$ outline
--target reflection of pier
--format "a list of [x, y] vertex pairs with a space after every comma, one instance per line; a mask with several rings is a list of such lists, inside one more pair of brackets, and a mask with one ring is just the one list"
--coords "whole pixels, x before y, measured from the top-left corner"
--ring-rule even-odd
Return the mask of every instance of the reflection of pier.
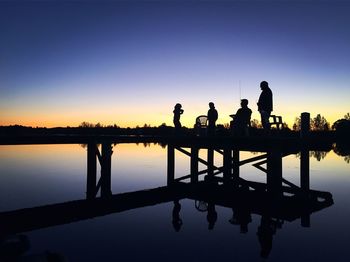
[[221, 206], [231, 208], [239, 208], [243, 207], [254, 214], [262, 215], [267, 212], [273, 217], [288, 221], [292, 221], [332, 205], [332, 197], [330, 193], [310, 190], [310, 197], [306, 199], [294, 195], [284, 196], [277, 200], [272, 200], [261, 190], [248, 190], [245, 188], [235, 188], [230, 186], [220, 185], [204, 182], [200, 182], [195, 185], [191, 184], [179, 183], [173, 186], [168, 186], [147, 190], [112, 195], [108, 198], [98, 198], [90, 200], [80, 200], [44, 206], [35, 207], [0, 213], [0, 227], [2, 234], [11, 234], [23, 232], [79, 221], [109, 214], [121, 212], [137, 208], [149, 206], [187, 198], [206, 201]]
[[[247, 233], [252, 213], [261, 216], [260, 224], [257, 234], [261, 248], [261, 257], [267, 257], [272, 249], [273, 236], [276, 232], [276, 228], [281, 227], [281, 221], [293, 221], [301, 218], [301, 226], [310, 226], [310, 217], [312, 213], [333, 205], [332, 194], [310, 189], [309, 158], [309, 150], [317, 149], [311, 142], [300, 139], [267, 138], [199, 137], [85, 137], [41, 137], [21, 138], [3, 142], [0, 138], [0, 144], [87, 144], [87, 170], [86, 199], [30, 208], [22, 209], [0, 213], [0, 235], [10, 235], [73, 222], [158, 204], [170, 202], [174, 202], [174, 207], [172, 211], [174, 230], [179, 231], [182, 224], [180, 213], [182, 199], [191, 199], [203, 204], [207, 213], [208, 229], [213, 229], [218, 215], [214, 207], [219, 206], [232, 209], [232, 218], [229, 222], [235, 225], [240, 225], [242, 233]], [[151, 143], [167, 144], [167, 185], [158, 188], [120, 194], [113, 194], [111, 188], [111, 175], [112, 145], [120, 143]], [[285, 156], [300, 152], [300, 179], [297, 185], [283, 178], [282, 167], [282, 160]], [[252, 164], [258, 171], [266, 174], [266, 183], [245, 180], [240, 173], [240, 166]], [[175, 151], [190, 157], [190, 173], [179, 177], [175, 177], [175, 170], [176, 166]], [[246, 159], [241, 159], [241, 151], [254, 151], [262, 154]], [[220, 157], [222, 164], [217, 165], [214, 160]], [[99, 177], [96, 170], [99, 164], [101, 171]], [[199, 170], [200, 164], [205, 166], [204, 170]]]
[[[290, 194], [307, 194], [310, 188], [309, 177], [309, 148], [304, 145], [296, 145], [291, 141], [287, 141], [271, 140], [269, 144], [262, 141], [258, 141], [247, 143], [243, 141], [229, 141], [221, 139], [209, 138], [200, 138], [196, 137], [190, 141], [186, 138], [167, 141], [167, 184], [172, 185], [177, 182], [189, 180], [193, 183], [198, 182], [201, 175], [205, 175], [205, 179], [210, 180], [214, 180], [220, 183], [234, 183], [235, 186], [244, 185], [248, 186], [253, 189], [263, 190], [269, 193], [281, 194], [285, 193]], [[111, 160], [112, 150], [111, 143], [104, 142], [101, 146], [101, 153], [95, 143], [88, 143], [87, 150], [87, 199], [95, 198], [99, 190], [102, 197], [108, 197], [111, 193]], [[288, 155], [300, 151], [300, 184], [296, 185], [282, 177], [282, 158]], [[259, 183], [251, 181], [247, 181], [240, 177], [240, 166], [247, 164], [251, 164], [258, 169], [266, 173], [266, 183]], [[175, 179], [175, 150], [190, 157], [190, 174]], [[259, 151], [264, 154], [247, 159], [240, 159], [240, 151]], [[219, 167], [214, 164], [214, 153], [221, 155], [223, 165]], [[96, 172], [97, 164], [97, 160], [101, 167], [101, 175], [98, 181]], [[199, 156], [200, 150], [205, 150], [208, 158], [204, 159]], [[203, 170], [199, 170], [199, 163], [207, 167]], [[266, 163], [266, 168], [262, 167]]]
[[[333, 204], [331, 193], [310, 190], [309, 175], [309, 147], [288, 140], [282, 141], [277, 139], [263, 140], [236, 140], [232, 138], [220, 138], [186, 137], [162, 139], [156, 141], [167, 144], [167, 185], [160, 188], [121, 194], [112, 194], [111, 187], [111, 179], [112, 143], [131, 143], [145, 141], [150, 142], [148, 138], [133, 137], [129, 139], [122, 137], [118, 139], [109, 139], [104, 138], [84, 140], [87, 145], [87, 199], [51, 205], [0, 213], [0, 227], [3, 233], [15, 233], [33, 230], [45, 227], [63, 224], [99, 216], [186, 198], [205, 201], [214, 205], [218, 205], [235, 209], [244, 206], [249, 212], [261, 215], [268, 213], [270, 217], [291, 221], [301, 217], [303, 226], [308, 226], [310, 222], [310, 214]], [[284, 179], [282, 175], [282, 158], [287, 155], [301, 149], [300, 168], [300, 185], [296, 185]], [[262, 183], [246, 180], [240, 177], [240, 165], [252, 164], [260, 170], [266, 173], [266, 183]], [[190, 174], [175, 179], [175, 150], [180, 152], [190, 157]], [[262, 155], [246, 159], [240, 159], [241, 150], [260, 151]], [[223, 166], [215, 166], [214, 161], [214, 154], [219, 154], [223, 160]], [[199, 155], [200, 150], [205, 150], [207, 158], [202, 160]], [[54, 142], [69, 143], [78, 141], [63, 140], [58, 141], [56, 137]], [[101, 176], [97, 177], [97, 164], [101, 165]], [[199, 163], [204, 164], [206, 169], [199, 171]], [[100, 151], [97, 143], [101, 144]], [[41, 143], [50, 143], [48, 140]], [[189, 183], [183, 182], [189, 179]], [[101, 196], [97, 197], [99, 191]], [[262, 167], [266, 163], [266, 168]], [[205, 178], [201, 179], [202, 174]]]
[[[207, 155], [206, 160], [199, 157], [199, 152], [200, 148], [196, 145], [192, 146], [189, 151], [177, 146], [173, 144], [168, 144], [168, 184], [189, 179], [194, 183], [198, 181], [200, 175], [206, 175], [205, 179], [211, 180], [212, 179], [225, 183], [232, 183], [236, 185], [242, 184], [254, 188], [258, 187], [270, 193], [276, 192], [298, 193], [307, 192], [309, 189], [309, 152], [306, 148], [301, 148], [300, 168], [300, 187], [284, 179], [282, 175], [282, 158], [293, 153], [289, 149], [284, 149], [278, 145], [265, 148], [262, 155], [242, 160], [240, 158], [240, 151], [239, 147], [226, 146], [222, 149], [217, 149], [210, 145], [205, 148]], [[240, 176], [240, 166], [245, 165], [249, 163], [266, 174], [266, 184], [261, 184], [244, 180]], [[190, 174], [179, 178], [175, 178], [175, 150], [176, 150], [190, 157]], [[222, 156], [222, 166], [218, 167], [214, 165], [214, 151]], [[199, 171], [199, 163], [205, 165], [206, 169]], [[262, 150], [262, 149], [251, 147], [251, 151]], [[287, 185], [288, 187], [281, 186], [283, 184]], [[262, 167], [266, 163], [266, 168]]]

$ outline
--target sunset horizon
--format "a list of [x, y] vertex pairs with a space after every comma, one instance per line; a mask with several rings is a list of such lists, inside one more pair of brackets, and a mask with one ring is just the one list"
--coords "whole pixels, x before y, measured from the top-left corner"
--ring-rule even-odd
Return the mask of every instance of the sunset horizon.
[[175, 103], [181, 103], [184, 110], [181, 120], [182, 125], [191, 128], [197, 116], [207, 114], [209, 102], [214, 102], [219, 115], [217, 124], [227, 124], [240, 106], [240, 99], [248, 99], [253, 119], [261, 120], [256, 104], [261, 91], [259, 85], [261, 81], [267, 81], [273, 93], [273, 114], [281, 116], [291, 129], [295, 119], [303, 112], [309, 112], [314, 118], [318, 113], [325, 117], [331, 125], [349, 112], [350, 84], [350, 37], [348, 28], [350, 4], [342, 1], [327, 1], [318, 3], [307, 1], [286, 2], [282, 1], [225, 1], [221, 2], [173, 1], [162, 2], [136, 1], [88, 1], [8, 2], [0, 2], [0, 28], [4, 41], [0, 41], [0, 126], [17, 125], [47, 127], [77, 126], [83, 121], [124, 127], [171, 125]]

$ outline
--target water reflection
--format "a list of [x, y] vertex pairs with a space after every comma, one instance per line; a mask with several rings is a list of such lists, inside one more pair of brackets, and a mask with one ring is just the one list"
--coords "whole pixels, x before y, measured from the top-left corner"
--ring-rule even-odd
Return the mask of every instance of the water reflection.
[[63, 262], [67, 261], [64, 255], [54, 252], [46, 250], [45, 252], [37, 254], [26, 254], [30, 249], [30, 240], [28, 236], [23, 234], [15, 235], [1, 236], [0, 241], [0, 261], [9, 262], [15, 262], [19, 261], [24, 262]]
[[350, 146], [348, 144], [342, 143], [337, 143], [333, 149], [333, 150], [336, 154], [343, 157], [346, 163], [350, 164]]
[[180, 219], [181, 203], [180, 205], [179, 200], [175, 200], [174, 203], [174, 207], [172, 213], [172, 223], [174, 228], [176, 232], [179, 232], [183, 223], [181, 217]]
[[321, 151], [311, 151], [310, 154], [310, 156], [315, 158], [318, 161], [320, 161], [325, 158], [328, 153], [329, 152]]
[[[338, 155], [344, 158], [345, 162], [350, 163], [350, 146], [343, 142], [344, 143], [337, 143], [332, 146], [328, 151], [318, 151], [312, 150], [314, 151], [309, 151], [309, 156], [317, 160], [318, 161], [320, 161], [326, 158], [327, 155], [332, 151]], [[295, 155], [299, 158], [301, 153], [299, 152]]]
[[[238, 178], [232, 173], [227, 183], [223, 176], [212, 179], [185, 180], [148, 190], [134, 191], [122, 194], [112, 189], [110, 180], [108, 195], [96, 195], [89, 199], [76, 200], [52, 205], [40, 206], [0, 213], [0, 228], [2, 233], [10, 236], [24, 232], [35, 231], [47, 227], [51, 227], [93, 218], [98, 228], [98, 217], [115, 214], [127, 213], [135, 209], [150, 207], [155, 209], [163, 203], [171, 203], [171, 207], [167, 210], [169, 226], [172, 231], [178, 232], [180, 236], [183, 231], [189, 230], [188, 226], [194, 218], [189, 215], [184, 207], [187, 200], [195, 201], [197, 209], [205, 213], [204, 219], [207, 228], [213, 234], [220, 231], [222, 218], [229, 227], [237, 226], [240, 233], [246, 235], [250, 233], [254, 234], [255, 242], [250, 242], [251, 246], [258, 245], [260, 249], [259, 254], [262, 258], [266, 258], [279, 251], [274, 250], [274, 242], [279, 241], [275, 236], [281, 234], [285, 229], [285, 222], [295, 222], [303, 226], [311, 226], [311, 214], [322, 210], [322, 212], [333, 203], [332, 194], [308, 188], [306, 195], [301, 189], [284, 183], [281, 179], [281, 160], [275, 152], [265, 164], [268, 178], [265, 183], [245, 179], [242, 170]], [[117, 159], [124, 150], [123, 146], [116, 145], [113, 149], [113, 161]], [[223, 174], [226, 169], [214, 161], [213, 165]], [[140, 148], [130, 147], [130, 155], [137, 155]], [[231, 219], [223, 214], [223, 209], [230, 213]], [[185, 165], [190, 165], [192, 160], [188, 161], [180, 164]], [[256, 173], [260, 170], [250, 169], [250, 173]], [[142, 217], [142, 220], [154, 218], [150, 217]], [[205, 245], [205, 238], [199, 245]], [[200, 175], [202, 170], [198, 170], [196, 175]], [[112, 171], [111, 180], [115, 179]], [[101, 175], [98, 169], [96, 176]], [[243, 162], [247, 159], [238, 159]], [[208, 172], [202, 175], [207, 176]], [[278, 176], [274, 178], [270, 176]]]
[[280, 228], [284, 221], [292, 221], [305, 217], [309, 218], [312, 213], [332, 205], [333, 201], [330, 193], [311, 190], [308, 196], [303, 196], [294, 191], [295, 195], [282, 195], [277, 199], [261, 188], [257, 191], [246, 186], [234, 187], [211, 182], [203, 182], [198, 184], [180, 184], [153, 189], [114, 195], [107, 199], [102, 197], [91, 200], [80, 200], [52, 205], [42, 206], [0, 213], [0, 224], [3, 237], [40, 229], [69, 223], [110, 214], [123, 212], [134, 209], [158, 204], [173, 201], [174, 205], [172, 211], [172, 223], [175, 231], [179, 232], [183, 224], [180, 213], [181, 209], [180, 199], [189, 199], [205, 201], [206, 206], [208, 229], [213, 231], [219, 215], [216, 209], [218, 206], [232, 209], [232, 217], [228, 223], [240, 226], [241, 233], [247, 233], [252, 213], [261, 216], [261, 221], [257, 230], [257, 234], [261, 248], [261, 257], [267, 257], [271, 250], [273, 236], [276, 232], [276, 228]]
[[257, 234], [261, 248], [260, 256], [263, 258], [267, 258], [269, 255], [272, 249], [273, 237], [276, 233], [277, 228], [281, 228], [282, 224], [282, 222], [281, 221], [272, 219], [270, 216], [266, 215], [261, 217], [261, 221], [259, 226], [258, 229]]

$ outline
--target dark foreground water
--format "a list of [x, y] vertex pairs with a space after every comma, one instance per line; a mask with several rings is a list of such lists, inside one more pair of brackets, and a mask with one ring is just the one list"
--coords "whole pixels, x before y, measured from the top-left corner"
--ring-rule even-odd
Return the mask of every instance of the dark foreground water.
[[[260, 215], [252, 214], [245, 233], [239, 226], [229, 222], [232, 217], [232, 209], [216, 206], [217, 220], [212, 230], [208, 230], [207, 212], [198, 211], [194, 200], [180, 200], [181, 208], [179, 214], [182, 224], [176, 231], [172, 224], [174, 203], [170, 202], [103, 216], [62, 225], [45, 228], [23, 233], [30, 241], [30, 249], [22, 255], [22, 261], [35, 261], [30, 259], [43, 257], [46, 251], [59, 254], [68, 261], [298, 261], [350, 261], [350, 170], [349, 157], [339, 156], [332, 151], [313, 153], [310, 157], [310, 181], [311, 189], [329, 192], [333, 195], [334, 204], [311, 215], [309, 227], [302, 227], [300, 218], [293, 221], [274, 221], [272, 237], [272, 246], [267, 258], [261, 258], [261, 244], [257, 233], [262, 219]], [[34, 146], [0, 146], [0, 212], [83, 199], [86, 197], [86, 149], [78, 145], [36, 145]], [[158, 187], [166, 185], [167, 156], [166, 149], [156, 145], [149, 146], [129, 144], [114, 146], [112, 160], [112, 190], [114, 194]], [[283, 158], [283, 177], [295, 184], [299, 184], [300, 160], [296, 154]], [[262, 182], [266, 181], [266, 174], [249, 164], [241, 167], [241, 176], [246, 179]], [[176, 156], [176, 177], [189, 174], [189, 158], [177, 151]], [[248, 152], [241, 152], [241, 160], [253, 155]], [[220, 156], [216, 156], [216, 166], [221, 164]]]

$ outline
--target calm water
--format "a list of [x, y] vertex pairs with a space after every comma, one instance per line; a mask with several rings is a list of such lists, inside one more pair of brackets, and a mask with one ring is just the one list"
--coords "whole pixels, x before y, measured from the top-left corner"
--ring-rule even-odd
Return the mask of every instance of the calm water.
[[[332, 151], [319, 153], [324, 158], [319, 161], [314, 156], [310, 156], [310, 179], [311, 189], [330, 192], [333, 196], [334, 205], [312, 214], [310, 227], [301, 227], [300, 218], [292, 222], [284, 221], [273, 237], [272, 249], [267, 260], [260, 257], [260, 247], [257, 232], [262, 217], [253, 214], [246, 234], [241, 233], [239, 226], [228, 223], [232, 216], [232, 209], [216, 206], [217, 220], [213, 230], [208, 230], [207, 214], [196, 209], [194, 200], [181, 200], [181, 210], [180, 215], [183, 223], [179, 232], [175, 231], [172, 224], [173, 202], [136, 209], [63, 225], [23, 233], [29, 237], [31, 247], [26, 255], [41, 254], [46, 251], [61, 253], [68, 261], [260, 261], [349, 261], [350, 225], [350, 171], [349, 157], [340, 157]], [[75, 200], [84, 199], [86, 188], [86, 149], [78, 145], [37, 145], [33, 146], [0, 146], [0, 212]], [[166, 149], [156, 145], [149, 146], [130, 144], [114, 146], [112, 158], [112, 190], [114, 194], [158, 187], [166, 185], [167, 155]], [[294, 154], [283, 158], [283, 177], [299, 185], [300, 159]], [[241, 167], [241, 177], [251, 180], [265, 182], [266, 175], [249, 164]], [[189, 158], [177, 151], [176, 156], [176, 177], [189, 174]], [[253, 153], [241, 152], [240, 159], [249, 158]], [[220, 155], [215, 155], [215, 164], [219, 166], [222, 162]], [[206, 153], [203, 149], [203, 153], [203, 159]]]

